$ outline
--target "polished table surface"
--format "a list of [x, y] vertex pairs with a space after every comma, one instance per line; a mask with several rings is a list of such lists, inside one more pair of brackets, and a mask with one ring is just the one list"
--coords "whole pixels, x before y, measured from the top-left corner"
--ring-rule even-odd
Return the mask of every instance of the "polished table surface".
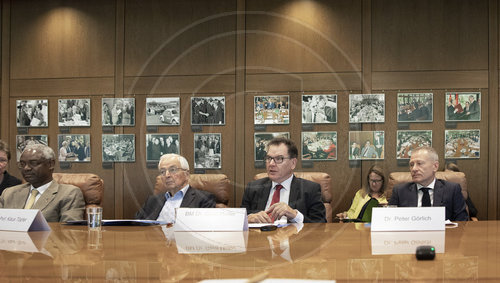
[[[444, 253], [438, 253], [433, 261], [417, 261], [413, 253], [372, 255], [379, 248], [372, 247], [372, 240], [387, 247], [387, 252], [392, 253], [391, 249], [406, 246], [437, 243], [427, 239], [426, 233], [419, 234], [404, 232], [386, 235], [371, 233], [367, 226], [350, 223], [306, 224], [297, 231], [297, 227], [291, 226], [268, 232], [252, 229], [246, 233], [227, 234], [235, 238], [236, 242], [221, 240], [219, 246], [213, 243], [203, 246], [203, 239], [208, 234], [194, 233], [195, 242], [188, 242], [192, 235], [181, 232], [173, 233], [171, 228], [164, 226], [132, 226], [128, 227], [106, 226], [100, 231], [90, 231], [84, 226], [68, 226], [51, 222], [51, 232], [0, 232], [0, 282], [23, 282], [29, 280], [52, 282], [100, 281], [157, 282], [195, 282], [206, 279], [249, 278], [266, 272], [270, 278], [334, 279], [339, 282], [350, 281], [459, 281], [467, 282], [500, 281], [500, 221], [480, 221], [476, 222], [460, 222], [458, 227], [437, 233], [442, 236]], [[243, 240], [247, 247], [238, 251], [238, 241]], [[199, 252], [194, 254], [182, 253], [186, 251]]]

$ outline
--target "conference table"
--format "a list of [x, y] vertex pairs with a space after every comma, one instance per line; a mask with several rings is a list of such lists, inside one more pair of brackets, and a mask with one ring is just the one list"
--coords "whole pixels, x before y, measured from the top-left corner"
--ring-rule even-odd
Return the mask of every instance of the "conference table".
[[[0, 282], [22, 282], [30, 280], [46, 282], [105, 281], [128, 282], [197, 282], [201, 280], [262, 277], [275, 278], [291, 278], [346, 281], [412, 281], [433, 282], [462, 281], [467, 282], [500, 281], [500, 221], [479, 221], [475, 222], [459, 222], [457, 227], [435, 232], [371, 232], [369, 225], [358, 223], [338, 223], [291, 225], [272, 231], [254, 229], [244, 232], [174, 232], [173, 228], [165, 226], [104, 226], [99, 230], [90, 230], [85, 226], [73, 226], [50, 222], [51, 231], [41, 232], [16, 232], [0, 231]], [[424, 261], [415, 259], [414, 249], [420, 245], [434, 245], [437, 251], [435, 259]]]

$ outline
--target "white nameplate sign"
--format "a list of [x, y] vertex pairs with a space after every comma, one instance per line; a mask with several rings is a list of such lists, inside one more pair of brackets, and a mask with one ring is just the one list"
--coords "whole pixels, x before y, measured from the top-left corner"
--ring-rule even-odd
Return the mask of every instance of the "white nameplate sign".
[[176, 221], [174, 225], [174, 231], [244, 231], [248, 230], [248, 224], [246, 210], [245, 208], [178, 208], [176, 211]]
[[425, 231], [423, 232], [371, 232], [371, 239], [372, 255], [402, 254], [415, 254], [417, 246], [427, 245], [434, 246], [436, 253], [445, 253], [445, 231]]
[[412, 207], [378, 208], [373, 208], [372, 214], [371, 231], [428, 231], [445, 230], [445, 207]]
[[240, 231], [238, 232], [174, 232], [178, 253], [183, 254], [197, 254], [220, 253], [241, 253], [246, 252], [247, 241], [248, 237], [248, 231]]
[[0, 230], [11, 231], [19, 231], [23, 232], [32, 231], [49, 231], [51, 230], [46, 220], [42, 214], [39, 209], [0, 209]]

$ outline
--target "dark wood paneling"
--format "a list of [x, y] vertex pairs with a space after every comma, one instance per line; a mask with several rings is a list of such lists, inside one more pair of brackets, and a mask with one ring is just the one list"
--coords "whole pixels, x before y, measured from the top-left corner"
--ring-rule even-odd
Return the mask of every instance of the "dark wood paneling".
[[158, 77], [126, 77], [124, 81], [124, 90], [126, 95], [135, 94], [148, 94], [181, 93], [229, 93], [234, 92], [235, 84], [235, 75], [215, 75], [176, 76]]
[[389, 0], [372, 0], [372, 41], [373, 71], [465, 70], [488, 70], [488, 0], [466, 0], [462, 1], [446, 0], [431, 0], [411, 1]]
[[277, 73], [318, 72], [336, 72], [357, 71], [361, 70], [361, 0], [354, 1], [350, 0], [336, 1], [323, 0], [319, 1], [284, 0], [276, 1], [255, 0], [247, 2], [246, 22], [247, 38], [246, 58], [247, 62], [247, 73], [272, 72]]
[[400, 72], [373, 72], [373, 89], [438, 89], [475, 88], [488, 88], [488, 71], [484, 70], [485, 71], [439, 71], [417, 72], [408, 71]]
[[11, 78], [15, 79], [86, 77], [113, 76], [114, 72], [115, 14], [115, 2], [94, 0], [84, 1], [72, 0], [68, 1], [56, 0], [48, 1], [12, 1], [11, 14]]
[[114, 93], [114, 81], [112, 77], [108, 78], [79, 78], [57, 79], [30, 79], [18, 80], [14, 79], [10, 81], [11, 86], [10, 91], [11, 97], [37, 97], [62, 96], [102, 95]]
[[352, 73], [299, 73], [295, 74], [291, 73], [271, 74], [248, 74], [246, 77], [246, 92], [252, 92], [277, 91], [311, 91], [334, 90], [361, 90], [361, 73], [354, 72]]
[[198, 0], [190, 1], [126, 0], [125, 29], [125, 76], [176, 75], [211, 74], [221, 73], [234, 73], [235, 59], [235, 28], [236, 24], [235, 1], [225, 1], [221, 0], [211, 1]]

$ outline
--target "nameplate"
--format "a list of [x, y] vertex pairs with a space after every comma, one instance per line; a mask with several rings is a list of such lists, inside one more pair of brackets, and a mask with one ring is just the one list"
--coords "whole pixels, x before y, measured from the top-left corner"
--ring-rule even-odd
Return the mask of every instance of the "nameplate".
[[445, 207], [394, 207], [381, 208], [377, 207], [372, 209], [372, 214], [371, 231], [430, 231], [445, 230]]
[[49, 231], [26, 232], [4, 231], [0, 231], [0, 250], [4, 250], [18, 252], [41, 252], [44, 246], [47, 239], [51, 232]]
[[445, 231], [426, 231], [422, 232], [371, 232], [371, 239], [372, 255], [404, 254], [415, 254], [417, 247], [425, 245], [434, 246], [436, 253], [445, 253]]
[[178, 208], [176, 211], [176, 221], [174, 225], [174, 231], [244, 231], [248, 230], [248, 224], [246, 210], [245, 208]]
[[248, 231], [240, 231], [238, 232], [174, 232], [178, 253], [183, 254], [202, 254], [225, 253], [241, 253], [246, 252], [247, 241], [248, 237]]
[[22, 232], [33, 231], [49, 231], [51, 230], [47, 222], [40, 211], [41, 210], [35, 209], [0, 209], [0, 230], [9, 231], [18, 231]]

